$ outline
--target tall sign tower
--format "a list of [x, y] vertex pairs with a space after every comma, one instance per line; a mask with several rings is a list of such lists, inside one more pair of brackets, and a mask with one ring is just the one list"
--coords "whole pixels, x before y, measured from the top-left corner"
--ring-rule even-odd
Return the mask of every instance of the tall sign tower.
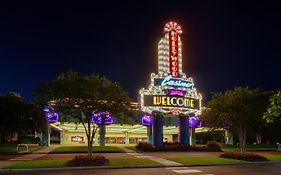
[[139, 90], [139, 99], [141, 111], [147, 115], [149, 115], [153, 118], [153, 122], [151, 130], [153, 138], [152, 141], [154, 145], [159, 146], [163, 145], [163, 117], [170, 116], [179, 117], [179, 123], [180, 129], [179, 134], [180, 142], [184, 144], [189, 144], [188, 123], [188, 117], [198, 115], [201, 113], [201, 101], [202, 97], [200, 93], [198, 93], [194, 85], [192, 78], [186, 76], [182, 69], [182, 44], [181, 40], [182, 28], [178, 23], [170, 21], [164, 27], [164, 35], [158, 44], [158, 74], [152, 73], [150, 83], [148, 87]]

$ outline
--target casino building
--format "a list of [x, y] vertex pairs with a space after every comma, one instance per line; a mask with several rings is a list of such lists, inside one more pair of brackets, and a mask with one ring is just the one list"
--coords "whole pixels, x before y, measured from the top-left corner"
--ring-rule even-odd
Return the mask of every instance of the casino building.
[[[182, 28], [177, 22], [167, 22], [164, 28], [164, 33], [162, 38], [158, 44], [158, 72], [151, 74], [149, 87], [139, 89], [139, 97], [138, 102], [132, 103], [136, 116], [132, 118], [128, 116], [128, 120], [124, 123], [115, 123], [106, 126], [105, 142], [109, 144], [134, 144], [140, 142], [149, 142], [157, 146], [161, 146], [165, 141], [172, 142], [179, 142], [183, 144], [195, 144], [195, 133], [206, 132], [206, 128], [200, 126], [200, 122], [197, 117], [201, 112], [201, 102], [202, 98], [201, 94], [197, 92], [192, 78], [187, 76], [183, 71], [182, 41], [181, 40]], [[51, 132], [51, 143], [70, 144], [86, 144], [86, 135], [82, 125], [74, 122], [61, 122], [55, 122], [50, 124]], [[95, 143], [99, 145], [99, 135], [96, 133]]]

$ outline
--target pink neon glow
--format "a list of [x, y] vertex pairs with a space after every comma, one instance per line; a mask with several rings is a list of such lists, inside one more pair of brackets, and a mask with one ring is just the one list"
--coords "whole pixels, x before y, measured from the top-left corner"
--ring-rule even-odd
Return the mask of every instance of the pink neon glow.
[[175, 30], [171, 30], [169, 33], [169, 37], [170, 53], [170, 70], [172, 77], [178, 77], [179, 73], [178, 58], [178, 34]]
[[185, 96], [186, 92], [187, 91], [181, 90], [171, 89], [167, 89], [168, 94], [172, 96]]

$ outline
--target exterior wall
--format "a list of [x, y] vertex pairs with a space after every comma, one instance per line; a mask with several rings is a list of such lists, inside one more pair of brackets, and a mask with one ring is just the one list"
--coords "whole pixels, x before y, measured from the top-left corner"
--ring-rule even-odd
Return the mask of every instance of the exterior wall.
[[[85, 133], [83, 132], [69, 132], [65, 131], [64, 133], [64, 137], [62, 137], [63, 141], [61, 143], [65, 145], [86, 145], [87, 143], [87, 138]], [[105, 135], [106, 139], [106, 143], [109, 144], [109, 143], [116, 144], [125, 144], [126, 140], [126, 134], [124, 133], [109, 133]], [[147, 142], [147, 134], [145, 133], [128, 133], [129, 141], [130, 144], [141, 142]], [[166, 141], [170, 142], [174, 141], [173, 140], [172, 134], [166, 134], [163, 137], [168, 139]], [[71, 141], [72, 137], [77, 137], [75, 136], [83, 137], [84, 139], [84, 141]], [[98, 143], [98, 135], [97, 133], [94, 142], [94, 143]]]
[[[114, 124], [109, 127], [110, 126], [107, 126], [106, 133], [105, 138], [106, 136], [106, 144], [111, 144], [109, 143], [116, 144], [135, 144], [141, 142], [146, 142], [148, 141], [147, 134], [147, 128], [140, 125], [124, 125]], [[63, 132], [57, 137], [61, 139], [59, 143], [65, 145], [87, 145], [87, 138], [84, 130], [82, 125], [75, 125], [70, 123], [61, 125], [60, 126], [58, 122], [55, 127], [60, 129]], [[163, 136], [164, 142], [178, 142], [178, 136], [179, 128], [175, 126], [169, 126], [165, 125], [167, 126], [163, 126]], [[76, 136], [85, 138], [83, 139], [85, 140], [81, 141], [77, 140], [72, 142], [71, 138]], [[196, 132], [208, 132], [208, 129], [204, 128], [196, 128]], [[98, 144], [99, 139], [98, 138], [98, 131], [97, 133], [94, 142], [94, 144]]]

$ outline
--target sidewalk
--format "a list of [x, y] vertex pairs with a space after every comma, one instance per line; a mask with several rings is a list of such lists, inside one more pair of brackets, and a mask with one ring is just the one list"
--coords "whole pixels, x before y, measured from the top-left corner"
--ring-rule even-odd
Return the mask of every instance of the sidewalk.
[[48, 147], [47, 147], [44, 149], [37, 151], [34, 153], [25, 155], [10, 159], [9, 160], [13, 161], [28, 160], [32, 160], [37, 159], [46, 155], [52, 151], [53, 150], [57, 148], [57, 146], [50, 146]]
[[128, 154], [138, 158], [145, 158], [159, 163], [165, 166], [182, 166], [184, 165], [173, 161], [171, 161], [163, 158], [152, 156], [146, 155], [142, 153], [138, 153], [132, 150], [128, 149], [124, 147], [118, 147], [127, 153]]

